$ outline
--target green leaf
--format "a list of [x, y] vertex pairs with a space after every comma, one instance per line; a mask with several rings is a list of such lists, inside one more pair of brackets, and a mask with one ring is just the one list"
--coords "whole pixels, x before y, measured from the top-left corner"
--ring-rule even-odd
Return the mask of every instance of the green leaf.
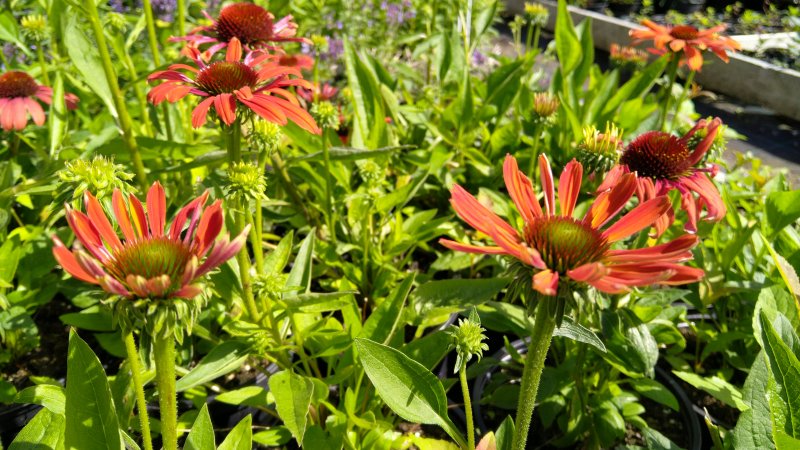
[[265, 274], [277, 274], [282, 273], [289, 261], [291, 255], [294, 231], [290, 230], [281, 240], [273, 251], [265, 257], [263, 262]]
[[207, 405], [203, 404], [194, 422], [184, 445], [184, 450], [215, 450], [215, 439], [214, 430], [208, 410]]
[[642, 431], [648, 450], [682, 450], [681, 447], [674, 443], [668, 438], [652, 428], [646, 428]]
[[[392, 146], [373, 149], [367, 149], [348, 147], [330, 147], [330, 156], [331, 160], [349, 161], [356, 161], [365, 159], [369, 159], [380, 156], [390, 155], [400, 150], [407, 149], [412, 149], [416, 146], [408, 145], [403, 145], [399, 146]], [[323, 153], [322, 151], [300, 156], [293, 158], [287, 159], [286, 164], [300, 161], [323, 161]]]
[[0, 288], [13, 288], [13, 279], [18, 267], [19, 261], [22, 255], [23, 247], [18, 236], [14, 236], [6, 239], [2, 246], [0, 246]]
[[[668, 60], [665, 56], [647, 66], [644, 70], [639, 72], [621, 87], [616, 92], [603, 108], [602, 116], [612, 115], [623, 102], [642, 95], [649, 91], [652, 86], [667, 66]], [[604, 123], [606, 118], [604, 117], [598, 123]]]
[[53, 84], [53, 90], [51, 104], [49, 110], [49, 121], [48, 125], [49, 131], [49, 151], [51, 155], [54, 155], [61, 145], [66, 129], [68, 119], [67, 116], [67, 110], [64, 95], [63, 79], [60, 72], [56, 72]]
[[743, 400], [751, 409], [741, 413], [732, 434], [734, 448], [744, 450], [765, 450], [775, 448], [772, 438], [772, 426], [768, 399], [765, 394], [768, 389], [769, 372], [765, 354], [763, 349], [755, 360], [745, 381], [742, 392]]
[[180, 392], [202, 384], [227, 374], [239, 368], [243, 362], [247, 359], [250, 346], [246, 343], [234, 340], [230, 340], [222, 343], [213, 348], [208, 354], [201, 359], [200, 363], [184, 376], [176, 382], [176, 391]]
[[294, 312], [303, 313], [316, 313], [340, 310], [349, 304], [351, 295], [357, 293], [357, 291], [338, 291], [340, 292], [320, 293], [315, 293], [309, 292], [296, 295], [282, 299], [288, 309]]
[[78, 70], [89, 87], [101, 99], [112, 116], [116, 118], [117, 114], [110, 88], [104, 71], [96, 44], [87, 37], [79, 23], [85, 19], [78, 16], [75, 8], [67, 8], [68, 16], [64, 32], [64, 40], [70, 44], [65, 46], [71, 62]]
[[252, 450], [252, 419], [251, 415], [247, 415], [234, 427], [219, 446], [218, 450]]
[[314, 235], [315, 235], [313, 228], [302, 242], [299, 250], [294, 262], [293, 266], [287, 279], [286, 286], [296, 287], [300, 287], [300, 292], [308, 292], [310, 288], [312, 263], [315, 241]]
[[19, 29], [15, 18], [10, 10], [5, 10], [0, 16], [0, 41], [12, 42], [17, 45], [18, 48], [23, 51], [26, 55], [31, 56], [30, 49], [19, 39]]
[[42, 409], [34, 417], [20, 432], [8, 447], [8, 450], [51, 450], [64, 448], [64, 434], [65, 418], [63, 415], [55, 413], [47, 409]]
[[14, 398], [14, 403], [31, 404], [37, 404], [42, 406], [57, 414], [65, 414], [65, 396], [63, 387], [46, 384], [31, 386], [20, 391]]
[[734, 407], [741, 411], [745, 411], [750, 408], [743, 400], [740, 390], [735, 386], [717, 376], [703, 377], [693, 373], [673, 370], [674, 374], [694, 387], [708, 393], [717, 399], [729, 406]]
[[525, 60], [520, 59], [494, 69], [489, 76], [486, 89], [487, 95], [484, 105], [495, 105], [497, 109], [496, 116], [502, 116], [507, 110], [520, 90], [523, 75], [528, 71], [530, 65], [525, 63]]
[[263, 407], [269, 403], [267, 398], [268, 392], [267, 390], [259, 386], [248, 386], [243, 388], [242, 388], [220, 394], [216, 397], [216, 401], [231, 404], [258, 407]]
[[782, 403], [781, 411], [777, 411], [771, 406], [774, 421], [777, 413], [780, 413], [780, 422], [773, 422], [773, 433], [783, 432], [792, 437], [800, 437], [800, 390], [800, 362], [797, 357], [776, 331], [763, 311], [759, 315], [762, 339], [769, 364], [771, 374], [775, 384], [775, 392], [779, 398], [771, 396], [770, 405]]
[[295, 374], [290, 371], [281, 371], [269, 377], [269, 388], [275, 398], [277, 412], [298, 443], [302, 443], [306, 430], [308, 413], [314, 387], [313, 383], [305, 377]]
[[654, 377], [654, 368], [659, 356], [657, 343], [646, 324], [642, 323], [634, 313], [626, 309], [620, 309], [616, 311], [603, 311], [601, 318], [603, 340], [608, 352], [602, 354], [603, 358], [624, 373], [632, 377], [637, 378], [643, 375], [649, 377]]
[[254, 434], [253, 437], [254, 442], [264, 446], [281, 446], [286, 444], [292, 437], [291, 432], [286, 427], [280, 426], [271, 428], [268, 430], [259, 432]]
[[81, 449], [121, 449], [122, 445], [116, 412], [113, 403], [110, 389], [106, 375], [99, 360], [86, 343], [72, 330], [69, 337], [69, 343], [65, 411], [66, 420], [65, 427], [65, 447]]
[[679, 411], [679, 404], [675, 396], [667, 388], [657, 381], [647, 378], [640, 378], [638, 379], [631, 379], [630, 382], [633, 388], [642, 395], [669, 407], [675, 411]]
[[70, 313], [64, 314], [59, 317], [63, 323], [80, 329], [95, 331], [106, 332], [114, 330], [113, 319], [110, 312], [106, 308], [102, 308], [98, 306], [94, 306], [84, 310], [79, 313]]
[[565, 337], [576, 341], [588, 344], [594, 347], [598, 350], [604, 353], [607, 351], [605, 346], [598, 336], [592, 331], [575, 322], [571, 317], [565, 316], [560, 327], [556, 328], [553, 335]]
[[423, 366], [395, 349], [369, 340], [357, 338], [354, 344], [365, 371], [381, 398], [394, 412], [404, 419], [415, 423], [439, 425], [462, 447], [466, 446], [465, 441], [447, 415], [447, 400], [444, 388], [439, 379]]
[[402, 317], [402, 311], [415, 279], [417, 273], [411, 273], [393, 290], [391, 295], [374, 310], [366, 321], [359, 336], [360, 337], [385, 344], [389, 343]]
[[570, 74], [578, 65], [582, 60], [581, 44], [576, 32], [572, 19], [568, 11], [566, 0], [559, 0], [557, 14], [555, 30], [556, 51], [561, 65], [561, 70], [565, 77]]
[[512, 450], [515, 426], [514, 422], [511, 416], [507, 416], [499, 426], [496, 433], [496, 450]]
[[762, 222], [767, 230], [770, 237], [774, 236], [785, 227], [796, 222], [800, 217], [800, 190], [785, 192], [770, 192], [767, 196], [764, 205], [766, 216], [766, 220]]
[[7, 380], [0, 378], [0, 403], [9, 403], [13, 402], [16, 395], [17, 394], [17, 390], [15, 386]]
[[450, 335], [443, 331], [435, 331], [417, 339], [414, 339], [402, 347], [402, 352], [431, 371], [439, 363], [450, 350], [449, 346], [452, 339]]
[[456, 279], [431, 281], [419, 286], [412, 295], [412, 304], [420, 316], [438, 309], [444, 309], [449, 311], [437, 311], [438, 314], [459, 311], [470, 306], [479, 305], [492, 299], [508, 284], [508, 280], [504, 278], [488, 278], [486, 279]]

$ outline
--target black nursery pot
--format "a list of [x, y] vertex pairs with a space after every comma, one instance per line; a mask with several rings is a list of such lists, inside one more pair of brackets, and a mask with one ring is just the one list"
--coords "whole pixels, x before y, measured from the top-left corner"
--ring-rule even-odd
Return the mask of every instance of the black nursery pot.
[[[676, 419], [681, 423], [683, 430], [686, 434], [686, 449], [691, 450], [703, 450], [703, 429], [700, 418], [694, 410], [694, 406], [688, 395], [672, 374], [656, 365], [655, 371], [656, 379], [664, 385], [676, 398], [679, 404], [679, 413], [668, 410], [677, 415]], [[474, 421], [476, 426], [483, 433], [490, 431], [490, 426], [485, 422], [489, 412], [480, 402], [485, 389], [494, 376], [498, 374], [500, 367], [496, 365], [476, 377], [472, 389], [472, 402], [475, 415]], [[506, 349], [502, 348], [491, 357], [501, 363], [510, 361], [511, 357]], [[527, 352], [527, 340], [516, 340], [510, 344], [517, 352], [523, 355]], [[534, 433], [539, 427], [532, 426], [531, 429]]]
[[24, 426], [41, 410], [42, 406], [34, 404], [13, 404], [0, 406], [0, 441], [6, 446], [11, 443]]
[[636, 0], [631, 2], [617, 2], [613, 1], [609, 2], [608, 9], [612, 12], [615, 17], [629, 16], [638, 11], [641, 7], [641, 0]]
[[603, 13], [609, 5], [609, 1], [601, 1], [589, 0], [583, 8], [590, 11], [599, 12]]

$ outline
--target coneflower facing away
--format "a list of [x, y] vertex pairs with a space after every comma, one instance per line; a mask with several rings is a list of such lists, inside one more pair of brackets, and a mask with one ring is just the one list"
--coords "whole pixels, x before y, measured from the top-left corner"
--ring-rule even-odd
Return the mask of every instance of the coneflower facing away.
[[266, 49], [273, 50], [279, 50], [272, 43], [289, 41], [300, 42], [309, 42], [304, 38], [296, 37], [297, 24], [292, 21], [292, 15], [287, 16], [276, 22], [274, 15], [262, 7], [249, 2], [240, 2], [227, 5], [220, 11], [219, 16], [215, 19], [204, 13], [212, 25], [196, 27], [187, 36], [170, 38], [174, 41], [186, 41], [190, 46], [199, 47], [206, 44], [213, 44], [204, 51], [210, 56], [229, 45], [230, 41], [235, 38], [248, 50]]
[[698, 243], [696, 236], [683, 235], [667, 243], [639, 249], [614, 249], [614, 244], [650, 226], [671, 207], [668, 197], [660, 196], [641, 203], [606, 229], [600, 229], [618, 214], [636, 191], [636, 180], [633, 174], [622, 175], [614, 187], [599, 194], [583, 218], [572, 217], [580, 190], [583, 172], [581, 164], [574, 160], [567, 165], [560, 178], [558, 193], [560, 213], [556, 213], [556, 192], [550, 167], [546, 157], [541, 154], [539, 161], [545, 206], [540, 206], [530, 181], [518, 168], [516, 160], [510, 154], [504, 162], [504, 176], [506, 187], [524, 223], [521, 233], [480, 203], [457, 184], [452, 189], [451, 203], [459, 216], [471, 226], [494, 240], [495, 246], [481, 246], [442, 239], [440, 243], [453, 250], [475, 253], [510, 255], [532, 269], [532, 287], [541, 294], [552, 296], [557, 295], [559, 283], [585, 284], [607, 293], [621, 293], [632, 287], [659, 284], [674, 285], [695, 282], [703, 277], [704, 271], [679, 264], [693, 258], [690, 249]]
[[692, 71], [701, 71], [703, 63], [703, 51], [708, 50], [713, 52], [722, 60], [727, 63], [729, 59], [727, 52], [739, 50], [742, 46], [733, 39], [719, 34], [726, 29], [725, 25], [716, 26], [708, 29], [701, 30], [689, 25], [667, 26], [660, 25], [650, 20], [645, 20], [641, 23], [647, 28], [630, 31], [630, 36], [634, 38], [634, 45], [647, 40], [652, 40], [655, 47], [648, 49], [651, 53], [661, 55], [669, 51], [676, 53], [682, 52], [681, 63], [687, 65]]
[[153, 73], [147, 78], [150, 82], [161, 80], [166, 81], [151, 89], [148, 95], [149, 101], [156, 105], [164, 101], [175, 102], [190, 94], [203, 98], [192, 112], [192, 125], [196, 128], [202, 126], [206, 121], [209, 110], [213, 107], [218, 117], [228, 126], [236, 120], [238, 106], [248, 109], [266, 120], [282, 125], [291, 120], [310, 132], [316, 133], [320, 131], [311, 115], [301, 107], [295, 95], [287, 89], [292, 86], [310, 88], [312, 84], [303, 79], [299, 68], [283, 66], [276, 62], [276, 56], [260, 52], [250, 52], [242, 61], [242, 47], [237, 39], [233, 37], [228, 46], [225, 60], [206, 63], [198, 49], [188, 46], [183, 51], [195, 61], [197, 68], [184, 64], [173, 64], [167, 70]]
[[[632, 173], [636, 173], [637, 183], [637, 194], [642, 201], [667, 194], [674, 189], [681, 194], [681, 207], [687, 214], [686, 231], [697, 232], [697, 222], [703, 209], [707, 211], [703, 219], [710, 221], [718, 221], [726, 215], [726, 207], [716, 187], [709, 177], [714, 175], [718, 169], [715, 165], [701, 164], [718, 133], [721, 121], [718, 117], [710, 121], [701, 120], [688, 132], [682, 137], [659, 131], [652, 131], [642, 134], [628, 144], [620, 157], [618, 165], [611, 169], [598, 191], [603, 191], [612, 188], [622, 176]], [[655, 223], [657, 234], [661, 235], [674, 221], [674, 213], [671, 208]], [[705, 135], [693, 149], [689, 148], [690, 139], [701, 130], [705, 130]]]
[[130, 195], [127, 203], [118, 189], [112, 195], [113, 214], [124, 239], [120, 238], [98, 200], [90, 192], [85, 195], [86, 213], [67, 208], [66, 217], [81, 246], [71, 252], [55, 235], [53, 252], [58, 263], [72, 276], [86, 282], [99, 285], [107, 292], [129, 298], [155, 299], [178, 298], [193, 298], [201, 292], [199, 281], [209, 272], [235, 255], [244, 245], [249, 227], [231, 242], [227, 235], [218, 240], [224, 221], [220, 200], [205, 208], [208, 192], [193, 200], [180, 210], [168, 230], [166, 220], [166, 200], [163, 188], [157, 181], [148, 191], [146, 207], [134, 196]]
[[[5, 131], [15, 130], [20, 131], [27, 126], [29, 114], [35, 124], [40, 126], [45, 123], [45, 113], [38, 100], [48, 105], [52, 102], [52, 88], [38, 84], [30, 75], [21, 71], [8, 71], [0, 75], [0, 124]], [[77, 106], [78, 98], [73, 94], [65, 94], [65, 100], [68, 108], [74, 110]]]

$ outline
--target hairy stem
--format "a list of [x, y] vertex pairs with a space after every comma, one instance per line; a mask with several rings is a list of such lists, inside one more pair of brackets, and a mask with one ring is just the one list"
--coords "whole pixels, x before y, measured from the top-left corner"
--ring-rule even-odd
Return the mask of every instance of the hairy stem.
[[473, 414], [467, 378], [466, 368], [465, 364], [459, 372], [459, 377], [462, 391], [462, 395], [464, 399], [464, 405], [466, 417], [468, 448], [470, 450], [475, 450], [475, 432], [473, 418]]
[[162, 443], [164, 450], [177, 450], [177, 401], [175, 367], [175, 339], [171, 329], [167, 332], [156, 333], [153, 337], [154, 355], [156, 367], [156, 380], [159, 397]]
[[128, 362], [132, 373], [132, 377], [136, 398], [139, 419], [143, 443], [145, 450], [153, 450], [149, 418], [144, 391], [144, 386], [141, 375], [142, 371], [137, 349], [132, 332], [125, 332], [123, 336]]

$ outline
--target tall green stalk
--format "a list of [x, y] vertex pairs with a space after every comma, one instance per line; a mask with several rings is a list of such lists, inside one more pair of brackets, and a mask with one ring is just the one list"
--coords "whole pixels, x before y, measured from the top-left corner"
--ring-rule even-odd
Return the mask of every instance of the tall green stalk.
[[670, 128], [674, 129], [680, 108], [683, 102], [687, 97], [693, 81], [696, 71], [690, 71], [686, 78], [682, 92], [678, 99], [676, 108], [676, 112], [673, 116], [672, 120], [670, 124]]
[[42, 79], [46, 85], [50, 86], [50, 81], [48, 73], [46, 61], [45, 60], [43, 46], [41, 42], [37, 42], [37, 54], [38, 60], [42, 73]]
[[185, 23], [186, 19], [185, 18], [185, 13], [186, 7], [185, 0], [177, 0], [177, 4], [176, 6], [177, 12], [178, 36], [186, 36]]
[[332, 196], [333, 186], [331, 169], [332, 169], [329, 144], [327, 137], [328, 127], [323, 127], [321, 138], [322, 138], [322, 146], [325, 169], [326, 195], [326, 201], [325, 205], [326, 209], [326, 214], [331, 241], [335, 244], [336, 242], [336, 215], [333, 207]]
[[462, 367], [459, 373], [459, 377], [462, 391], [462, 395], [464, 399], [464, 404], [467, 426], [468, 450], [475, 450], [475, 431], [473, 419], [473, 413], [469, 391], [466, 367]]
[[177, 450], [178, 435], [177, 430], [177, 400], [175, 366], [175, 339], [171, 329], [167, 332], [161, 331], [153, 336], [154, 357], [156, 366], [156, 380], [159, 397], [162, 442], [163, 450]]
[[131, 370], [136, 398], [139, 419], [142, 437], [145, 450], [153, 450], [149, 418], [144, 391], [144, 386], [141, 375], [142, 371], [138, 353], [132, 332], [129, 331], [124, 333], [123, 338], [126, 350], [127, 359]]
[[160, 58], [160, 53], [159, 51], [153, 13], [150, 0], [142, 0], [143, 9], [145, 14], [145, 18], [148, 35], [148, 40], [154, 64], [157, 67], [161, 65]]
[[142, 189], [146, 190], [148, 186], [146, 174], [141, 156], [132, 129], [132, 122], [126, 106], [125, 98], [119, 86], [116, 72], [113, 66], [95, 0], [84, 0], [84, 5], [94, 34], [101, 60], [104, 73], [111, 92], [113, 101], [117, 111], [118, 123], [124, 142], [129, 151], [138, 183]]
[[672, 98], [672, 91], [677, 75], [680, 60], [677, 54], [673, 54], [667, 68], [668, 78], [669, 79], [667, 87], [659, 124], [659, 129], [666, 132], [665, 128]]
[[554, 315], [550, 313], [547, 303], [559, 300], [547, 298], [539, 300], [530, 337], [521, 385], [521, 390], [518, 405], [515, 425], [514, 450], [525, 450], [533, 412], [543, 369], [552, 338], [556, 323]]

